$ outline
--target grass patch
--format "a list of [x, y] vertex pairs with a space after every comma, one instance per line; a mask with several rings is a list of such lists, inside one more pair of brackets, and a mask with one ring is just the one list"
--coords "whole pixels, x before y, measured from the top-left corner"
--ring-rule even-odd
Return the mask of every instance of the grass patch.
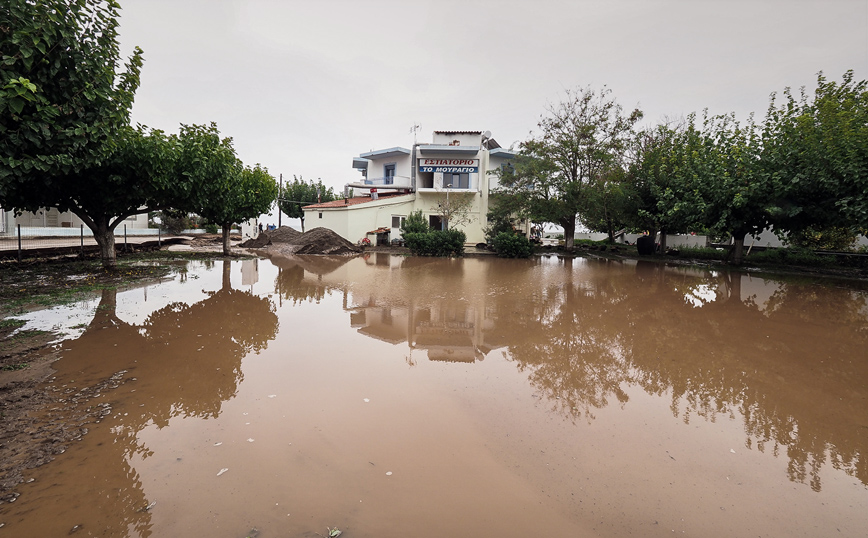
[[6, 319], [0, 320], [0, 331], [8, 331], [10, 332], [26, 324], [26, 320], [22, 320], [13, 318], [8, 318]]
[[678, 257], [683, 258], [705, 260], [714, 260], [723, 261], [727, 254], [727, 251], [709, 247], [678, 247], [679, 254]]
[[816, 267], [825, 268], [835, 266], [835, 257], [820, 255], [810, 250], [794, 248], [779, 248], [753, 252], [744, 259], [752, 263], [768, 265], [793, 265], [805, 267]]
[[22, 370], [28, 367], [30, 363], [19, 363], [3, 365], [0, 369], [0, 371], [13, 371]]

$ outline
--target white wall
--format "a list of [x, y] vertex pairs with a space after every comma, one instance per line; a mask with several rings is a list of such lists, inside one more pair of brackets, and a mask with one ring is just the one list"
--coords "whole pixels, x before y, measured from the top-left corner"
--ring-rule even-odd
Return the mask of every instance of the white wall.
[[343, 208], [329, 208], [305, 210], [305, 229], [309, 230], [318, 227], [329, 228], [348, 241], [355, 243], [366, 237], [366, 233], [381, 227], [391, 228], [391, 219], [393, 215], [399, 215], [408, 216], [414, 209], [414, 198], [411, 194], [397, 199], [389, 198], [367, 202]]

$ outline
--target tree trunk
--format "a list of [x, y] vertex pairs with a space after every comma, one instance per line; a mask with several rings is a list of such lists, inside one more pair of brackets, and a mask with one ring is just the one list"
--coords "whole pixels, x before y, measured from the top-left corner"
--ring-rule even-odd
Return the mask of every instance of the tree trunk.
[[100, 248], [100, 255], [103, 267], [109, 269], [116, 268], [116, 254], [114, 233], [113, 229], [109, 227], [109, 221], [108, 217], [103, 217], [94, 221], [95, 226], [91, 230], [95, 240]]
[[746, 232], [738, 231], [739, 232], [734, 232], [732, 236], [734, 241], [733, 248], [733, 264], [738, 266], [742, 264], [743, 258], [743, 253], [744, 239], [746, 235]]
[[660, 228], [660, 236], [659, 253], [665, 255], [667, 246], [666, 241], [667, 230], [664, 228]]
[[223, 255], [227, 256], [231, 255], [229, 238], [230, 232], [231, 224], [223, 224], [222, 227], [222, 235]]
[[228, 260], [223, 260], [222, 265], [222, 290], [227, 290], [231, 289], [231, 262]]
[[570, 249], [574, 247], [575, 239], [575, 216], [566, 219], [562, 219], [560, 223], [564, 230], [565, 248]]

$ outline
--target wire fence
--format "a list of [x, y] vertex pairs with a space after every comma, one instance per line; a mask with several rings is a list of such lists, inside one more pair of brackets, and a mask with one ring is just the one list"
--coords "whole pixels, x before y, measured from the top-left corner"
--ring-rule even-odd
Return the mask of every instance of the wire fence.
[[[99, 247], [90, 229], [81, 224], [78, 228], [37, 227], [17, 225], [13, 229], [0, 234], [0, 257], [9, 258], [16, 258], [20, 261], [25, 257], [58, 254], [83, 254], [99, 251]], [[161, 247], [164, 241], [174, 236], [167, 237], [164, 231], [154, 228], [129, 228], [125, 225], [115, 229], [114, 233], [116, 249], [123, 250], [146, 247]]]

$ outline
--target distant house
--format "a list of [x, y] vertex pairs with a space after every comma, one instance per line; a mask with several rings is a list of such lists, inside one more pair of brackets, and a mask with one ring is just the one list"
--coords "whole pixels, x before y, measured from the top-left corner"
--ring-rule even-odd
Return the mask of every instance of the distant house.
[[[34, 212], [24, 212], [16, 217], [14, 211], [0, 208], [0, 234], [14, 234], [17, 226], [31, 229], [29, 233], [34, 233], [33, 228], [43, 229], [39, 232], [49, 235], [60, 235], [61, 230], [56, 229], [71, 228], [78, 229], [84, 222], [71, 212], [61, 212], [55, 208], [44, 208]], [[138, 214], [128, 217], [121, 226], [125, 223], [129, 229], [148, 228], [148, 214]]]
[[349, 241], [356, 242], [366, 237], [368, 232], [389, 228], [391, 239], [400, 238], [400, 225], [411, 212], [422, 211], [432, 227], [439, 229], [449, 227], [438, 208], [454, 197], [468, 201], [468, 223], [451, 227], [462, 229], [466, 233], [468, 243], [483, 242], [491, 191], [497, 186], [497, 177], [489, 172], [503, 167], [514, 157], [513, 153], [500, 147], [487, 131], [434, 131], [431, 144], [414, 144], [412, 148], [396, 147], [364, 153], [353, 159], [353, 167], [361, 173], [363, 178], [346, 186], [356, 192], [362, 192], [359, 196], [304, 207], [305, 219], [310, 227], [321, 226], [331, 229]]

